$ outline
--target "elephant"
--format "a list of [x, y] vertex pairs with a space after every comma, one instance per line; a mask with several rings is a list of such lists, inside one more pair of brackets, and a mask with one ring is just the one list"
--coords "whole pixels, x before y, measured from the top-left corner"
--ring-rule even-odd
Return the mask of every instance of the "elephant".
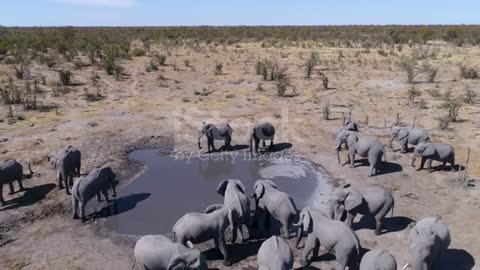
[[[217, 193], [224, 197], [224, 202], [223, 206], [231, 209], [235, 211], [238, 218], [239, 224], [235, 224], [232, 227], [232, 232], [233, 230], [237, 231], [236, 236], [240, 236], [241, 243], [243, 243], [245, 239], [241, 225], [245, 226], [247, 230], [250, 225], [250, 201], [248, 197], [245, 193], [246, 189], [242, 182], [239, 180], [233, 179], [225, 180], [220, 183], [217, 189]], [[236, 239], [232, 239], [232, 243], [236, 241]]]
[[293, 269], [294, 260], [294, 256], [292, 251], [288, 243], [283, 239], [276, 236], [273, 236], [263, 242], [257, 254], [258, 270], [288, 270]]
[[335, 189], [332, 196], [330, 207], [330, 212], [334, 219], [340, 220], [345, 212], [347, 213], [346, 223], [351, 227], [356, 215], [358, 214], [370, 216], [374, 216], [376, 223], [375, 235], [379, 235], [382, 229], [382, 225], [386, 215], [391, 211], [393, 217], [394, 201], [392, 193], [380, 186], [375, 185], [366, 187], [366, 188], [360, 190], [351, 186], [350, 184], [346, 184]]
[[254, 193], [252, 197], [255, 199], [255, 215], [257, 219], [267, 224], [270, 215], [282, 224], [281, 232], [287, 240], [289, 237], [289, 226], [297, 217], [298, 211], [292, 198], [287, 194], [279, 190], [278, 186], [272, 180], [257, 180], [254, 185]]
[[198, 138], [198, 145], [199, 149], [202, 149], [200, 141], [204, 134], [207, 138], [207, 142], [208, 152], [216, 151], [214, 144], [214, 140], [223, 140], [225, 143], [225, 149], [230, 150], [232, 149], [231, 145], [231, 141], [233, 130], [230, 125], [226, 123], [218, 124], [207, 124], [204, 122], [202, 127], [200, 130], [200, 134]]
[[375, 249], [368, 252], [363, 256], [360, 265], [360, 270], [397, 270], [397, 263], [394, 257], [386, 250], [379, 249]]
[[432, 171], [431, 165], [433, 160], [443, 162], [443, 166], [446, 166], [447, 161], [451, 166], [451, 170], [454, 171], [455, 161], [455, 152], [454, 148], [450, 144], [436, 143], [421, 143], [416, 146], [414, 151], [412, 160], [411, 165], [415, 166], [416, 157], [422, 157], [420, 167], [416, 170], [422, 170], [426, 162], [427, 168], [431, 173]]
[[133, 269], [142, 270], [169, 270], [192, 269], [207, 270], [208, 268], [205, 258], [198, 249], [190, 248], [177, 243], [173, 243], [170, 239], [162, 235], [144, 235], [135, 243], [134, 254], [135, 258], [133, 266]]
[[251, 132], [250, 139], [250, 153], [252, 153], [253, 149], [253, 142], [255, 142], [255, 153], [258, 153], [258, 150], [260, 141], [264, 142], [263, 143], [263, 147], [266, 147], [266, 140], [270, 140], [270, 144], [269, 149], [272, 149], [274, 144], [275, 130], [274, 126], [270, 123], [269, 122], [265, 122], [265, 123], [258, 124], [254, 126]]
[[299, 222], [293, 225], [298, 227], [298, 234], [296, 244], [297, 249], [304, 232], [308, 234], [302, 256], [302, 265], [306, 266], [310, 264], [311, 260], [308, 256], [317, 256], [320, 249], [336, 256], [336, 270], [345, 270], [346, 266], [349, 266], [349, 269], [356, 269], [361, 248], [358, 238], [351, 228], [341, 221], [333, 220], [326, 216], [323, 211], [309, 207], [305, 207], [300, 213]]
[[433, 266], [438, 258], [447, 250], [451, 240], [448, 226], [438, 217], [427, 217], [417, 222], [417, 223], [410, 233], [409, 240], [409, 251], [408, 262], [402, 269], [410, 268], [412, 270], [431, 270]]
[[[65, 188], [67, 194], [70, 195], [69, 186], [73, 184], [73, 177], [80, 177], [81, 157], [81, 152], [76, 148], [72, 146], [67, 146], [54, 155], [49, 155], [48, 159], [56, 169], [58, 169], [57, 177], [58, 181], [58, 188], [61, 189]], [[64, 188], [63, 182], [65, 184]]]
[[6, 205], [3, 195], [3, 185], [8, 183], [9, 187], [9, 195], [15, 194], [14, 193], [13, 181], [17, 181], [19, 187], [19, 191], [23, 191], [25, 190], [22, 183], [23, 179], [31, 178], [33, 174], [30, 164], [28, 164], [29, 172], [27, 175], [23, 174], [23, 166], [17, 161], [12, 159], [8, 159], [0, 165], [0, 206], [2, 207]]
[[86, 176], [82, 176], [75, 181], [72, 190], [72, 195], [71, 197], [73, 209], [73, 219], [79, 219], [78, 210], [82, 221], [86, 221], [85, 212], [85, 206], [92, 198], [96, 196], [98, 201], [101, 201], [100, 193], [104, 194], [105, 200], [109, 203], [110, 201], [108, 196], [108, 192], [111, 188], [113, 192], [113, 197], [116, 197], [115, 180], [116, 176], [111, 167], [106, 166], [95, 169]]
[[428, 131], [422, 128], [411, 128], [405, 127], [395, 126], [391, 128], [391, 138], [389, 144], [390, 148], [394, 147], [393, 146], [393, 141], [396, 140], [400, 142], [401, 148], [402, 153], [406, 153], [408, 149], [408, 144], [416, 146], [420, 143], [426, 143], [430, 142], [430, 137]]
[[[215, 244], [215, 247], [219, 249], [223, 256], [224, 260], [223, 265], [228, 266], [232, 265], [227, 251], [225, 237], [225, 232], [228, 227], [231, 226], [237, 222], [236, 212], [222, 205], [210, 205], [205, 211], [205, 213], [188, 213], [178, 220], [173, 227], [173, 237], [175, 243], [179, 243], [185, 246], [193, 247], [193, 244], [198, 244], [213, 239]], [[233, 238], [236, 239], [236, 232], [232, 229]]]
[[342, 125], [342, 126], [338, 128], [337, 129], [335, 133], [335, 137], [337, 137], [341, 132], [346, 131], [350, 131], [359, 132], [359, 126], [356, 122], [349, 120]]
[[[350, 163], [350, 167], [354, 169], [355, 155], [356, 153], [362, 157], [367, 157], [370, 165], [369, 172], [368, 176], [372, 176], [378, 172], [381, 162], [383, 156], [385, 152], [383, 144], [375, 137], [360, 134], [359, 132], [349, 131], [342, 131], [337, 135], [335, 142], [335, 148], [337, 155], [338, 162], [340, 163], [340, 157], [339, 153], [341, 144], [346, 142], [348, 150], [348, 161], [342, 165]], [[385, 160], [386, 163], [386, 157]]]

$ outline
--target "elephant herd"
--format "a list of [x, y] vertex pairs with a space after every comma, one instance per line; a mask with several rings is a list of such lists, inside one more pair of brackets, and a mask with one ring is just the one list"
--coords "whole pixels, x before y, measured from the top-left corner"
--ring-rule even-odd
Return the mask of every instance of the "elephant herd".
[[[244, 243], [253, 239], [251, 232], [258, 233], [257, 238], [265, 239], [258, 251], [257, 260], [259, 269], [293, 269], [294, 255], [287, 241], [296, 230], [296, 249], [304, 248], [299, 262], [306, 267], [320, 252], [333, 254], [336, 259], [336, 269], [384, 270], [397, 269], [396, 259], [386, 250], [376, 249], [368, 252], [362, 256], [359, 238], [351, 228], [356, 215], [371, 216], [376, 220], [375, 235], [381, 234], [386, 216], [394, 210], [394, 199], [390, 191], [377, 185], [360, 188], [347, 183], [332, 191], [328, 209], [316, 209], [309, 207], [299, 210], [291, 197], [271, 180], [257, 180], [254, 185], [252, 195], [247, 196], [247, 189], [241, 180], [230, 179], [220, 182], [216, 192], [223, 197], [223, 203], [211, 205], [202, 213], [187, 213], [176, 222], [172, 229], [173, 240], [161, 235], [145, 235], [137, 241], [134, 251], [135, 258], [134, 269], [208, 269], [203, 254], [193, 246], [213, 239], [216, 248], [223, 256], [225, 266], [233, 264], [226, 245], [236, 242]], [[86, 220], [85, 205], [95, 196], [99, 202], [102, 195], [108, 203], [110, 189], [116, 197], [116, 176], [111, 167], [105, 166], [96, 168], [87, 175], [81, 176], [81, 152], [73, 146], [68, 146], [47, 157], [57, 171], [58, 187], [71, 196], [74, 219]], [[450, 243], [450, 234], [447, 226], [439, 217], [428, 217], [419, 221], [409, 235], [408, 262], [403, 269], [428, 270], [448, 247]], [[336, 131], [335, 147], [339, 164], [342, 145], [348, 150], [348, 162], [353, 168], [356, 154], [367, 158], [370, 164], [369, 176], [376, 174], [381, 168], [382, 159], [386, 156], [384, 146], [377, 138], [360, 133], [357, 124], [349, 121]], [[413, 166], [416, 157], [422, 157], [421, 170], [426, 162], [429, 171], [433, 160], [454, 165], [454, 149], [450, 145], [431, 143], [427, 130], [394, 126], [391, 131], [390, 147], [394, 139], [400, 142], [402, 152], [407, 152], [409, 145], [416, 145], [412, 161]], [[8, 183], [11, 195], [14, 191], [13, 182], [18, 181], [19, 189], [23, 190], [22, 180], [33, 175], [29, 164], [29, 174], [25, 175], [21, 164], [14, 160], [6, 160], [0, 167], [0, 204], [4, 207], [3, 185]], [[208, 152], [215, 151], [214, 140], [224, 140], [226, 150], [232, 149], [231, 142], [233, 130], [228, 124], [204, 124], [199, 133], [198, 148], [203, 135], [208, 139]], [[269, 122], [254, 126], [250, 134], [250, 151], [258, 152], [259, 142], [269, 140], [272, 148], [276, 129]], [[272, 219], [280, 225], [279, 237], [271, 229]], [[250, 206], [250, 197], [255, 203], [253, 213]], [[227, 239], [226, 232], [230, 232], [231, 237]], [[306, 236], [303, 246], [299, 245]]]

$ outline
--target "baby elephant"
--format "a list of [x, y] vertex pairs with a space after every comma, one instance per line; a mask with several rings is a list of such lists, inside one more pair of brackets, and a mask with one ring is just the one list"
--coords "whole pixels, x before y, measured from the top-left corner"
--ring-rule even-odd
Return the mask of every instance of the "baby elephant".
[[293, 269], [294, 259], [293, 253], [288, 243], [283, 239], [276, 236], [273, 236], [268, 239], [262, 243], [257, 255], [258, 267], [259, 270], [288, 270]]
[[26, 175], [23, 174], [23, 167], [20, 163], [12, 159], [10, 159], [0, 164], [0, 207], [4, 207], [6, 203], [3, 196], [3, 185], [8, 183], [9, 187], [9, 193], [10, 195], [14, 194], [13, 182], [18, 181], [19, 191], [23, 191], [24, 189], [22, 182], [23, 178], [30, 178], [33, 174], [29, 163], [28, 166], [30, 174]]
[[451, 240], [449, 230], [446, 224], [442, 222], [439, 217], [427, 217], [417, 222], [417, 223], [410, 233], [409, 242], [409, 254], [408, 263], [401, 269], [406, 269], [410, 267], [411, 270], [428, 270], [432, 268], [436, 261], [448, 248]]
[[174, 243], [166, 237], [161, 235], [144, 235], [136, 243], [134, 251], [135, 259], [133, 269], [144, 270], [162, 270], [185, 269], [192, 269], [207, 270], [208, 268], [205, 258], [198, 249], [190, 248], [183, 246], [184, 245]]
[[255, 153], [258, 153], [258, 150], [260, 141], [264, 142], [263, 143], [263, 147], [267, 147], [266, 146], [265, 140], [270, 140], [270, 144], [269, 148], [271, 149], [273, 146], [274, 142], [275, 130], [274, 126], [270, 123], [266, 122], [267, 123], [262, 123], [254, 126], [251, 133], [250, 142], [250, 153], [252, 153], [253, 140], [255, 143]]
[[[231, 225], [235, 224], [237, 218], [234, 211], [221, 205], [212, 205], [205, 210], [205, 213], [188, 213], [177, 221], [173, 228], [174, 243], [179, 243], [185, 246], [193, 247], [193, 244], [197, 244], [214, 239], [215, 247], [219, 249], [224, 258], [223, 264], [228, 267], [231, 263], [227, 251], [225, 237], [225, 230]], [[235, 229], [231, 233], [236, 234]]]
[[408, 149], [408, 145], [418, 145], [419, 143], [423, 143], [430, 142], [430, 137], [428, 131], [424, 129], [420, 128], [412, 128], [396, 126], [391, 128], [391, 138], [389, 144], [390, 148], [392, 148], [393, 139], [400, 142], [401, 148], [402, 153], [406, 153]]
[[80, 212], [80, 216], [83, 222], [86, 220], [85, 213], [85, 206], [93, 197], [97, 196], [97, 200], [100, 201], [100, 193], [103, 194], [107, 202], [110, 202], [108, 195], [108, 190], [111, 189], [113, 190], [113, 197], [116, 197], [115, 183], [114, 181], [116, 177], [111, 168], [112, 167], [101, 167], [94, 170], [88, 175], [80, 178], [76, 180], [72, 188], [72, 197], [71, 195], [73, 210], [73, 218], [78, 219], [78, 211]]
[[360, 265], [360, 270], [397, 270], [397, 263], [395, 259], [388, 251], [379, 249], [375, 249], [368, 252], [363, 256]]
[[231, 141], [233, 130], [228, 123], [222, 124], [208, 124], [204, 123], [200, 130], [200, 134], [198, 138], [198, 146], [201, 150], [201, 145], [200, 141], [204, 134], [207, 138], [207, 142], [208, 152], [216, 151], [214, 144], [214, 140], [223, 140], [225, 143], [225, 150], [231, 150]]
[[433, 160], [443, 162], [443, 166], [446, 166], [446, 162], [450, 163], [452, 172], [454, 170], [455, 160], [455, 151], [453, 147], [449, 144], [435, 143], [422, 143], [417, 145], [414, 151], [412, 160], [411, 165], [415, 167], [415, 161], [417, 157], [422, 157], [420, 166], [418, 170], [422, 170], [426, 162], [428, 172], [432, 172], [431, 164]]
[[255, 212], [256, 218], [265, 224], [267, 223], [270, 215], [280, 222], [282, 226], [281, 232], [287, 240], [289, 237], [289, 226], [297, 217], [297, 209], [291, 197], [287, 194], [279, 190], [277, 185], [272, 180], [256, 180], [254, 187], [254, 192], [253, 198], [255, 198], [256, 207]]
[[48, 156], [48, 160], [52, 163], [53, 167], [58, 170], [57, 174], [58, 184], [58, 188], [61, 189], [65, 188], [67, 194], [70, 194], [69, 186], [73, 185], [73, 177], [80, 177], [81, 157], [81, 153], [78, 149], [70, 145], [59, 151], [57, 154], [52, 154]]
[[335, 189], [331, 200], [330, 211], [331, 216], [336, 220], [340, 220], [345, 211], [347, 214], [346, 223], [351, 227], [355, 217], [358, 214], [370, 216], [374, 216], [376, 223], [375, 235], [379, 235], [382, 229], [382, 225], [386, 215], [391, 211], [393, 217], [394, 201], [393, 195], [387, 190], [379, 186], [370, 186], [364, 189], [360, 190], [353, 187], [349, 184], [344, 185]]

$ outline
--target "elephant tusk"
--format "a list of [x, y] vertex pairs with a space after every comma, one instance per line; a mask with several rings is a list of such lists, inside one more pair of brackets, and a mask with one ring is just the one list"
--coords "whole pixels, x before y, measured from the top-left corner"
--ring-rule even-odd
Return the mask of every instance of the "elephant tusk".
[[408, 263], [404, 265], [402, 269], [403, 270], [408, 269], [406, 268], [410, 267], [410, 265]]
[[334, 150], [338, 149], [340, 146], [341, 145], [337, 145], [332, 149]]

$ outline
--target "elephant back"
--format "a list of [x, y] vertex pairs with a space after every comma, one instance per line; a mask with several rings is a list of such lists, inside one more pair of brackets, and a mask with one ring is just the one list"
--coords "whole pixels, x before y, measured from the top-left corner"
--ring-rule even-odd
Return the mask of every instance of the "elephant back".
[[21, 176], [23, 172], [23, 167], [20, 163], [15, 160], [11, 159], [9, 159], [0, 165], [0, 171], [1, 169], [3, 175], [8, 175], [12, 177], [14, 177]]

